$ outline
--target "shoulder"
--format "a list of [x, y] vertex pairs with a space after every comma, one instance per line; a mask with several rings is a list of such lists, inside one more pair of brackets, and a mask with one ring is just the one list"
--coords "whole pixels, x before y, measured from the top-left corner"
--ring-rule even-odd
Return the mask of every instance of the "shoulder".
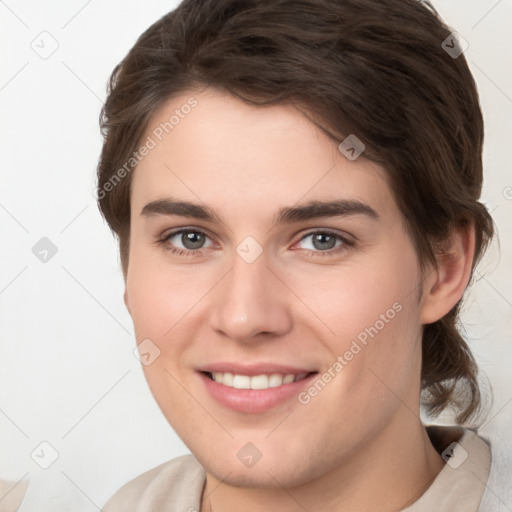
[[200, 510], [200, 501], [206, 477], [205, 470], [193, 455], [187, 454], [176, 458], [152, 469], [133, 479], [120, 488], [109, 500], [103, 508], [101, 512], [113, 512], [129, 510], [135, 512], [148, 512], [168, 510], [181, 510], [186, 511]]
[[510, 512], [512, 503], [512, 464], [510, 435], [506, 428], [502, 430], [496, 428], [492, 433], [480, 434], [491, 445], [492, 459], [491, 468], [487, 485], [482, 501], [481, 510], [483, 512], [491, 511], [494, 512]]
[[491, 463], [491, 448], [489, 443], [474, 430], [465, 428], [431, 425], [426, 427], [428, 434], [434, 447], [446, 463], [444, 467], [421, 497], [411, 505], [401, 511], [404, 512], [422, 512], [434, 510], [450, 510], [450, 512], [477, 512], [486, 489]]
[[0, 512], [5, 512], [18, 510], [25, 496], [28, 485], [28, 481], [20, 481], [17, 483], [0, 479], [0, 497]]

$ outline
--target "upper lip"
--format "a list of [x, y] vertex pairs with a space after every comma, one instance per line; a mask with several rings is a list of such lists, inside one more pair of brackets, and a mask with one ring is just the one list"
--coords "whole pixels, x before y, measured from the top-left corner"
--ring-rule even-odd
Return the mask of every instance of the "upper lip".
[[264, 374], [278, 373], [283, 375], [292, 374], [298, 375], [299, 374], [316, 372], [316, 370], [309, 369], [305, 367], [299, 367], [287, 365], [283, 365], [269, 362], [265, 362], [246, 364], [242, 364], [239, 362], [217, 362], [202, 366], [199, 371], [214, 373], [213, 372], [229, 373], [241, 375], [254, 376]]

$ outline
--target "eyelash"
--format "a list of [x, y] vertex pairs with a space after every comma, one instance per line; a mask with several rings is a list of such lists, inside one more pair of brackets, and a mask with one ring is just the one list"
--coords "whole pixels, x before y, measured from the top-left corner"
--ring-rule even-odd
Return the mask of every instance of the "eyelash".
[[[310, 231], [300, 238], [298, 242], [302, 241], [310, 236], [317, 234], [321, 234], [331, 236], [341, 240], [342, 244], [335, 248], [325, 251], [305, 249], [307, 255], [315, 257], [327, 257], [345, 251], [349, 250], [354, 247], [355, 243], [335, 232], [327, 230], [322, 230], [318, 229]], [[172, 237], [186, 232], [199, 233], [209, 238], [210, 238], [208, 234], [200, 229], [190, 228], [181, 228], [167, 234], [162, 238], [157, 241], [157, 244], [163, 246], [168, 251], [179, 256], [191, 256], [193, 257], [201, 254], [201, 249], [191, 250], [170, 247], [166, 244]]]

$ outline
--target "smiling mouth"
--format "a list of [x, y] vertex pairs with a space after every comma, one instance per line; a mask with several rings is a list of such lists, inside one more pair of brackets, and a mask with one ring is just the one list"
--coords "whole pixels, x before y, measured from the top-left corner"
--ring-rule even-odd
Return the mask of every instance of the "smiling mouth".
[[202, 373], [212, 380], [225, 386], [237, 389], [249, 389], [262, 390], [279, 387], [303, 380], [308, 377], [319, 372], [314, 372], [295, 374], [287, 374], [279, 373], [263, 374], [251, 376], [231, 373], [227, 372], [209, 372], [203, 371]]

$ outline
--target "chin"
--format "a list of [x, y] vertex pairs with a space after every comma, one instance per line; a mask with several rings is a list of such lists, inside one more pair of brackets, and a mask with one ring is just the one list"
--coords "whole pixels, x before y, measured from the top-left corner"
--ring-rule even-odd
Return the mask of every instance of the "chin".
[[[279, 454], [263, 457], [251, 467], [247, 467], [236, 457], [226, 456], [217, 458], [214, 460], [210, 457], [204, 458], [194, 454], [206, 471], [220, 481], [230, 486], [248, 488], [265, 488], [269, 489], [291, 488], [302, 485], [318, 477], [310, 466], [304, 467], [304, 458], [299, 452], [295, 458], [288, 458]], [[325, 467], [322, 463], [318, 469], [320, 474]]]
[[205, 467], [207, 473], [211, 474], [217, 479], [225, 484], [233, 487], [250, 488], [265, 488], [270, 489], [274, 488], [279, 489], [283, 487], [287, 488], [296, 486], [304, 483], [290, 475], [291, 467], [283, 467], [279, 468], [279, 472], [269, 471], [263, 466], [258, 468], [254, 467], [249, 469], [241, 468], [239, 464], [215, 464], [215, 466]]

